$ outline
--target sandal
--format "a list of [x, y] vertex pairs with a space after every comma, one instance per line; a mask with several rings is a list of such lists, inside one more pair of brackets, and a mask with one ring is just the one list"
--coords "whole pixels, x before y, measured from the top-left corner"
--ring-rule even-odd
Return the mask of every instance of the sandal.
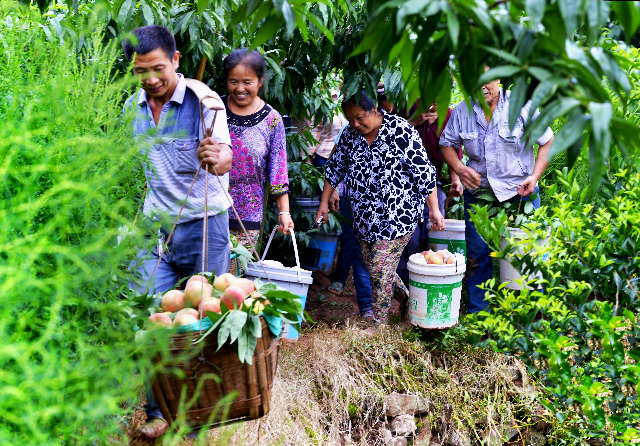
[[148, 418], [144, 426], [140, 430], [140, 434], [150, 439], [158, 438], [165, 434], [168, 428], [168, 422], [163, 418], [158, 417]]
[[333, 282], [327, 289], [329, 292], [335, 295], [339, 295], [342, 294], [343, 288], [343, 284], [340, 282]]

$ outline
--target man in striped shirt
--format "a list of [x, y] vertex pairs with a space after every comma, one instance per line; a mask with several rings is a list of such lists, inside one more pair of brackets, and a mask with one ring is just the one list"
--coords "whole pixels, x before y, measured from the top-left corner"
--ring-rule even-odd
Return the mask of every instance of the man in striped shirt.
[[[197, 96], [187, 87], [184, 77], [176, 72], [179, 64], [179, 55], [173, 35], [167, 28], [153, 25], [133, 30], [138, 43], [124, 42], [125, 55], [133, 62], [133, 72], [140, 80], [142, 88], [128, 100], [125, 109], [135, 108], [134, 134], [148, 158], [145, 170], [147, 191], [144, 203], [144, 222], [149, 229], [158, 227], [159, 240], [156, 248], [142, 250], [131, 264], [136, 273], [129, 286], [140, 292], [159, 293], [173, 288], [180, 279], [202, 271], [203, 228], [204, 218], [208, 218], [208, 264], [203, 268], [208, 272], [214, 271], [217, 276], [228, 271], [230, 262], [228, 218], [227, 209], [232, 205], [225, 190], [228, 186], [228, 173], [232, 164], [232, 152], [224, 107], [218, 112], [212, 136], [202, 135], [200, 113], [202, 108], [207, 129], [212, 125], [214, 112], [201, 105]], [[146, 407], [147, 422], [140, 431], [145, 437], [156, 438], [166, 433], [167, 424], [148, 390]], [[205, 213], [205, 178], [210, 175], [208, 183], [208, 208]], [[169, 242], [165, 243], [172, 225], [177, 220], [177, 224]], [[202, 162], [208, 164], [209, 172], [199, 171]], [[181, 207], [186, 199], [186, 207], [181, 211]]]

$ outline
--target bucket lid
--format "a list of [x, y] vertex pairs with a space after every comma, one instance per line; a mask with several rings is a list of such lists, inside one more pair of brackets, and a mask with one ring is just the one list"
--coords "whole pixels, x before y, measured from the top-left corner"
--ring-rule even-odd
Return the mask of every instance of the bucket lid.
[[466, 271], [466, 263], [460, 260], [461, 255], [455, 255], [458, 259], [458, 263], [438, 265], [432, 264], [428, 264], [424, 261], [424, 257], [419, 252], [410, 256], [407, 265], [408, 270], [415, 273], [436, 276], [445, 276], [461, 274]]
[[257, 262], [248, 263], [247, 274], [256, 277], [264, 278], [266, 279], [268, 275], [271, 279], [295, 283], [311, 284], [313, 280], [311, 271], [303, 269], [297, 270], [296, 268], [282, 267], [282, 268], [265, 265], [261, 265]]

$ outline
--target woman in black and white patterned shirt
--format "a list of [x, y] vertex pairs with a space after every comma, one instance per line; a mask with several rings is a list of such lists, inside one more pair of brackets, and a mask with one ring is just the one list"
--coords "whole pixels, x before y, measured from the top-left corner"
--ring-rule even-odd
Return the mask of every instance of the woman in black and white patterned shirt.
[[327, 220], [329, 198], [336, 187], [346, 177], [346, 183], [352, 202], [355, 233], [360, 241], [363, 257], [371, 276], [373, 321], [377, 324], [388, 323], [389, 312], [395, 289], [401, 292], [395, 294], [405, 311], [408, 291], [395, 272], [401, 254], [421, 218], [426, 198], [434, 229], [444, 229], [444, 219], [438, 208], [435, 169], [429, 160], [418, 133], [404, 118], [388, 114], [375, 106], [372, 100], [362, 91], [360, 102], [353, 96], [342, 103], [343, 112], [349, 123], [343, 132], [326, 166], [325, 183], [320, 206], [316, 219], [323, 215], [323, 221]]

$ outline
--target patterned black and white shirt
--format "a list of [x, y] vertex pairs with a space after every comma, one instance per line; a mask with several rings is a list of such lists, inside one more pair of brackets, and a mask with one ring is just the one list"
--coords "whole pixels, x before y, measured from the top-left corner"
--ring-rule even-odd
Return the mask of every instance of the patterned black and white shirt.
[[377, 136], [370, 146], [362, 135], [349, 125], [344, 129], [333, 154], [328, 161], [326, 167], [326, 179], [335, 189], [346, 176], [346, 186], [351, 197], [354, 219], [354, 229], [359, 239], [369, 242], [380, 240], [393, 240], [412, 232], [421, 218], [427, 196], [432, 192], [436, 184], [436, 175], [434, 167], [429, 160], [418, 133], [405, 119], [382, 111], [383, 121]]

